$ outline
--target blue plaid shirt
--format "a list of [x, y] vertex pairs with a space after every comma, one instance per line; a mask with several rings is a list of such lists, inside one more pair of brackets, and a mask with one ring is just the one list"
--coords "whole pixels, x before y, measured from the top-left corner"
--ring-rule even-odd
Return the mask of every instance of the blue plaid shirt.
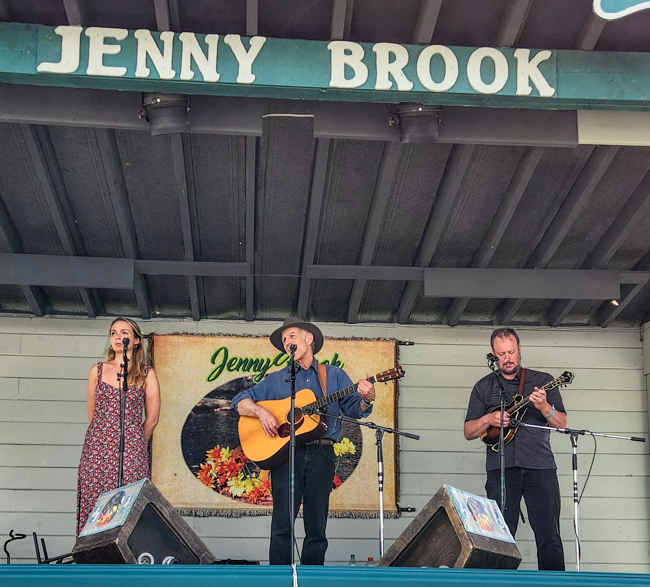
[[[237, 409], [238, 404], [242, 399], [249, 398], [256, 402], [266, 400], [284, 399], [290, 397], [291, 390], [290, 383], [284, 380], [290, 379], [290, 367], [269, 374], [265, 379], [253, 387], [238, 393], [232, 400], [233, 408]], [[333, 415], [341, 414], [357, 419], [368, 416], [372, 411], [372, 407], [363, 413], [361, 409], [361, 397], [356, 391], [339, 400], [328, 404], [327, 413]], [[317, 362], [315, 358], [312, 364], [306, 371], [296, 364], [296, 391], [303, 389], [311, 389], [317, 398], [323, 397], [317, 370]], [[352, 381], [342, 368], [326, 365], [328, 395], [351, 385]], [[335, 418], [325, 418], [327, 430], [323, 437], [337, 442], [340, 438], [341, 430], [341, 421]]]

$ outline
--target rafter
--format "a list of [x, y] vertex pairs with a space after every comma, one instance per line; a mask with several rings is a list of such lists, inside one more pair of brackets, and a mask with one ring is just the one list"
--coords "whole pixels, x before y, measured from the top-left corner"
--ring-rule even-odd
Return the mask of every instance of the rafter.
[[254, 36], [258, 34], [259, 18], [259, 0], [246, 0], [246, 33], [248, 37]]
[[440, 9], [442, 4], [442, 0], [422, 0], [420, 6], [412, 41], [413, 44], [422, 44], [427, 45], [431, 43], [433, 35], [438, 18]]
[[[367, 222], [365, 228], [359, 262], [360, 265], [371, 265], [384, 217], [401, 152], [401, 143], [386, 143], [384, 149]], [[356, 323], [364, 290], [365, 290], [366, 280], [360, 279], [355, 279], [348, 304], [347, 323]]]
[[[194, 261], [196, 256], [200, 256], [200, 246], [198, 242], [198, 232], [193, 221], [192, 209], [195, 205], [195, 191], [193, 173], [192, 155], [189, 136], [184, 133], [176, 133], [171, 135], [172, 152], [179, 204], [181, 225], [184, 248], [184, 261]], [[197, 276], [188, 276], [187, 281], [189, 290], [191, 310], [193, 319], [197, 321], [205, 316], [205, 307], [202, 286]]]
[[63, 0], [64, 6], [66, 13], [68, 24], [72, 26], [82, 26], [85, 21], [85, 15], [86, 9], [83, 0]]
[[245, 198], [246, 216], [245, 225], [246, 253], [246, 261], [251, 269], [250, 273], [245, 277], [246, 297], [246, 320], [250, 321], [254, 320], [254, 299], [255, 290], [254, 285], [255, 249], [255, 226], [256, 198], [257, 186], [256, 182], [257, 158], [257, 138], [249, 135], [246, 139], [246, 161], [245, 165], [246, 181], [245, 186], [246, 194]]
[[511, 47], [516, 43], [522, 30], [532, 4], [532, 0], [511, 0], [505, 10], [500, 24], [495, 43], [496, 47]]
[[302, 257], [302, 266], [297, 308], [297, 316], [306, 320], [311, 286], [311, 279], [307, 274], [307, 270], [314, 262], [318, 236], [318, 231], [321, 221], [322, 209], [330, 161], [330, 139], [317, 139], [317, 144], [313, 176], [312, 179], [304, 247]]
[[574, 45], [575, 50], [589, 51], [593, 50], [605, 26], [606, 21], [597, 16], [593, 11], [589, 11], [589, 14]]
[[[551, 259], [590, 199], [596, 187], [608, 168], [617, 152], [619, 147], [596, 147], [580, 173], [563, 204], [527, 263], [526, 268], [545, 268]], [[523, 303], [524, 299], [509, 299], [497, 312], [500, 324], [509, 324]]]
[[[0, 196], [0, 252], [5, 253], [23, 253], [23, 248], [19, 237], [11, 221], [3, 200]], [[37, 316], [43, 316], [47, 308], [47, 304], [44, 296], [39, 287], [27, 285], [19, 285], [20, 288], [33, 314]]]
[[[418, 251], [414, 264], [417, 267], [426, 267], [430, 264], [459, 193], [461, 184], [471, 161], [475, 149], [475, 145], [455, 145], [451, 150], [444, 173], [437, 192], [435, 202], [430, 214]], [[408, 282], [401, 298], [396, 318], [399, 323], [403, 324], [407, 322], [421, 290], [421, 283]]]
[[[87, 251], [80, 231], [74, 220], [74, 215], [59, 166], [55, 151], [46, 127], [22, 124], [20, 128], [39, 182], [41, 190], [44, 196], [60, 242], [65, 254], [71, 256], [87, 256]], [[79, 288], [79, 294], [90, 317], [95, 317], [100, 313], [104, 313], [103, 305], [97, 293], [84, 288]]]
[[[648, 171], [615, 219], [601, 238], [588, 257], [581, 266], [581, 269], [601, 269], [606, 267], [612, 257], [626, 239], [632, 229], [647, 213], [650, 209], [650, 171]], [[552, 326], [557, 326], [561, 323], [578, 301], [577, 299], [564, 301], [556, 300], [547, 314], [548, 323]]]
[[[121, 242], [126, 257], [132, 259], [139, 259], [140, 255], [137, 243], [137, 237], [129, 202], [120, 156], [114, 131], [106, 129], [95, 129], [98, 147], [107, 182], [107, 186], [111, 199], [118, 229], [120, 234]], [[149, 319], [151, 315], [151, 309], [145, 281], [143, 275], [137, 275], [134, 280], [134, 293], [143, 319]]]
[[352, 14], [353, 10], [354, 0], [333, 0], [333, 4], [331, 25], [330, 38], [333, 40], [343, 40], [348, 38], [350, 33]]
[[[500, 242], [544, 152], [543, 148], [528, 147], [524, 152], [519, 162], [518, 166], [487, 231], [471, 263], [471, 267], [487, 268]], [[460, 318], [471, 298], [456, 298], [450, 303], [443, 322], [451, 326], [457, 325]]]
[[648, 251], [640, 261], [634, 266], [634, 272], [638, 272], [642, 278], [645, 271], [645, 278], [643, 278], [621, 286], [621, 293], [616, 306], [609, 304], [603, 304], [596, 316], [598, 325], [602, 327], [607, 327], [634, 299], [647, 285], [650, 280], [650, 251]]

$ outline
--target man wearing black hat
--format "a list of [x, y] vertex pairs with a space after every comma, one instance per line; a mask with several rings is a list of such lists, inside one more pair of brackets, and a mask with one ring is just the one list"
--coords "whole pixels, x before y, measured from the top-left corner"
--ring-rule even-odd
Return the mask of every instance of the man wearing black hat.
[[[323, 565], [327, 548], [326, 529], [330, 495], [335, 471], [335, 459], [333, 444], [339, 440], [342, 425], [337, 418], [326, 418], [327, 430], [321, 438], [306, 444], [296, 450], [295, 465], [295, 511], [292, 519], [289, 512], [290, 486], [288, 461], [271, 471], [273, 510], [269, 556], [270, 565], [292, 564], [291, 525], [302, 502], [305, 533], [300, 561], [306, 565]], [[270, 341], [278, 349], [290, 355], [291, 346], [295, 345], [294, 356], [296, 367], [296, 390], [311, 389], [318, 399], [324, 396], [319, 379], [318, 362], [313, 356], [323, 347], [323, 335], [318, 327], [299, 318], [290, 317], [270, 335]], [[268, 375], [262, 382], [237, 394], [233, 400], [233, 406], [240, 415], [257, 417], [266, 435], [273, 437], [278, 433], [278, 422], [270, 412], [255, 402], [284, 399], [290, 396], [289, 369], [282, 369]], [[374, 386], [366, 379], [359, 381], [356, 392], [328, 405], [327, 413], [331, 415], [343, 414], [357, 419], [370, 414], [375, 396]], [[326, 394], [335, 392], [351, 385], [352, 381], [341, 368], [326, 365]]]

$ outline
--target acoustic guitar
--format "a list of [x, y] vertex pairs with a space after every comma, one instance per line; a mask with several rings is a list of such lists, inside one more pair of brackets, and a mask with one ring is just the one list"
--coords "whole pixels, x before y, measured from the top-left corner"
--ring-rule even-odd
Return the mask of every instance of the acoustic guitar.
[[[530, 400], [529, 396], [524, 398], [521, 394], [516, 394], [510, 404], [506, 407], [505, 411], [509, 414], [511, 419], [516, 419], [521, 420], [526, 412]], [[480, 437], [483, 442], [491, 447], [495, 452], [499, 452], [499, 434], [500, 428], [497, 426], [490, 426]], [[549, 391], [555, 388], [567, 385], [571, 383], [574, 376], [571, 372], [565, 371], [561, 376], [538, 388], [547, 391]], [[519, 426], [504, 430], [504, 445], [509, 443], [514, 437], [519, 427]], [[489, 413], [500, 410], [500, 405], [491, 409]]]
[[[253, 416], [240, 416], [238, 427], [240, 442], [244, 454], [262, 469], [274, 469], [287, 460], [289, 455], [291, 398], [275, 400], [264, 400], [256, 403], [268, 410], [278, 421], [279, 427], [276, 436], [272, 437], [267, 436], [259, 423], [259, 419]], [[358, 384], [354, 384], [318, 399], [311, 389], [303, 389], [296, 392], [294, 416], [295, 426], [296, 448], [323, 436], [327, 429], [324, 412], [327, 405], [339, 400], [356, 391]], [[404, 370], [398, 365], [396, 368], [388, 370], [368, 378], [371, 383], [395, 380], [404, 376]]]

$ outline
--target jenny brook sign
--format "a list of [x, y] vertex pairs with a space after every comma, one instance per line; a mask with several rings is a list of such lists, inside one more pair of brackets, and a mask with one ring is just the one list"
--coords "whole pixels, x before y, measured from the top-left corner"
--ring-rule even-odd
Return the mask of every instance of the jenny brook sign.
[[508, 106], [574, 108], [587, 104], [609, 107], [646, 109], [650, 94], [650, 55], [641, 53], [608, 53], [430, 45], [404, 45], [393, 43], [358, 43], [347, 41], [307, 41], [228, 35], [163, 32], [94, 27], [86, 28], [66, 26], [53, 27], [0, 23], [0, 80], [13, 83], [184, 93], [338, 100]]

